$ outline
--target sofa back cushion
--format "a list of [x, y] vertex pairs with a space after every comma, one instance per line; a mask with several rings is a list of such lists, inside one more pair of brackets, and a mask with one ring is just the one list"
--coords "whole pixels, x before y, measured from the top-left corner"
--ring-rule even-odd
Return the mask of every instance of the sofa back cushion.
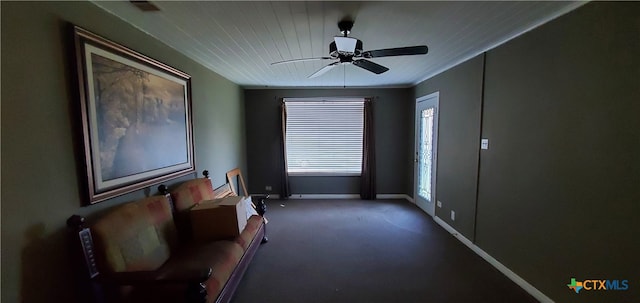
[[187, 243], [191, 241], [193, 237], [189, 212], [193, 206], [203, 201], [214, 199], [215, 197], [211, 183], [211, 180], [207, 178], [197, 178], [183, 183], [175, 189], [171, 191], [171, 195], [175, 209], [175, 221], [179, 238], [183, 243]]
[[174, 190], [171, 193], [172, 198], [177, 212], [188, 210], [196, 204], [201, 202], [201, 201], [214, 199], [214, 194], [211, 182], [211, 180], [207, 178], [198, 178], [186, 182], [182, 184]]
[[92, 232], [94, 237], [99, 269], [102, 271], [115, 272], [154, 270], [166, 262], [176, 244], [176, 232], [169, 200], [164, 196], [155, 196], [119, 206], [102, 217], [92, 226]]

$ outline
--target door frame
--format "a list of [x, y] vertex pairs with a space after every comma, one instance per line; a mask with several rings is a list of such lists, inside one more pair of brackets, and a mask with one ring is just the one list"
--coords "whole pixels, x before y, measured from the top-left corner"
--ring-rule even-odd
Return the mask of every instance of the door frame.
[[[416, 99], [414, 117], [414, 165], [414, 178], [413, 187], [414, 203], [417, 205], [432, 217], [436, 217], [435, 211], [437, 202], [436, 193], [437, 177], [438, 143], [439, 116], [439, 91], [417, 98]], [[434, 113], [433, 148], [432, 183], [432, 202], [430, 206], [428, 203], [420, 203], [422, 200], [418, 194], [418, 159], [419, 141], [420, 121], [419, 114], [420, 112], [418, 108], [420, 103], [427, 104], [422, 102], [428, 102], [435, 107]]]

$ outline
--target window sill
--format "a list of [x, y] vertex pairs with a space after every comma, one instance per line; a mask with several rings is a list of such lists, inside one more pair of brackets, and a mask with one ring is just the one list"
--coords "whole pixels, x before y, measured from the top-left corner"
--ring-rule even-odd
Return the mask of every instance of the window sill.
[[297, 172], [295, 173], [289, 173], [287, 174], [291, 177], [357, 177], [361, 176], [361, 173], [330, 173], [312, 172], [300, 173], [302, 172]]

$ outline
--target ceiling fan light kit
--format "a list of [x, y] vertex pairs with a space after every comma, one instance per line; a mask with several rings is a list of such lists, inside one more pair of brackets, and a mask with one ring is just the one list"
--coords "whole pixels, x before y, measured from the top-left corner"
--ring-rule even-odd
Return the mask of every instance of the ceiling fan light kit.
[[352, 64], [359, 67], [376, 74], [380, 74], [389, 70], [389, 68], [365, 59], [384, 57], [414, 55], [423, 55], [428, 53], [428, 47], [424, 45], [363, 51], [363, 44], [361, 40], [349, 36], [354, 21], [348, 20], [343, 20], [338, 23], [339, 32], [344, 36], [336, 36], [329, 46], [329, 57], [304, 58], [281, 61], [272, 63], [272, 65], [305, 61], [326, 60], [338, 60], [327, 65], [310, 75], [308, 78], [314, 78], [324, 74], [336, 66], [342, 64]]
[[[345, 37], [338, 36], [334, 37], [334, 42], [336, 46], [338, 52], [350, 53], [354, 53], [355, 52], [357, 43], [359, 40], [351, 37]], [[362, 45], [361, 40], [360, 43]]]

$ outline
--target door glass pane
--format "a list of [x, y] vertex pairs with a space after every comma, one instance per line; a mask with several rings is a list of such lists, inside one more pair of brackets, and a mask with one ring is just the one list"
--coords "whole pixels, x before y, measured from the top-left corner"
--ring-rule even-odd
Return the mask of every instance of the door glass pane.
[[418, 194], [423, 198], [429, 202], [432, 202], [432, 178], [433, 156], [433, 132], [434, 112], [434, 108], [430, 108], [421, 111], [420, 120], [420, 139], [418, 155], [419, 164], [418, 175]]

